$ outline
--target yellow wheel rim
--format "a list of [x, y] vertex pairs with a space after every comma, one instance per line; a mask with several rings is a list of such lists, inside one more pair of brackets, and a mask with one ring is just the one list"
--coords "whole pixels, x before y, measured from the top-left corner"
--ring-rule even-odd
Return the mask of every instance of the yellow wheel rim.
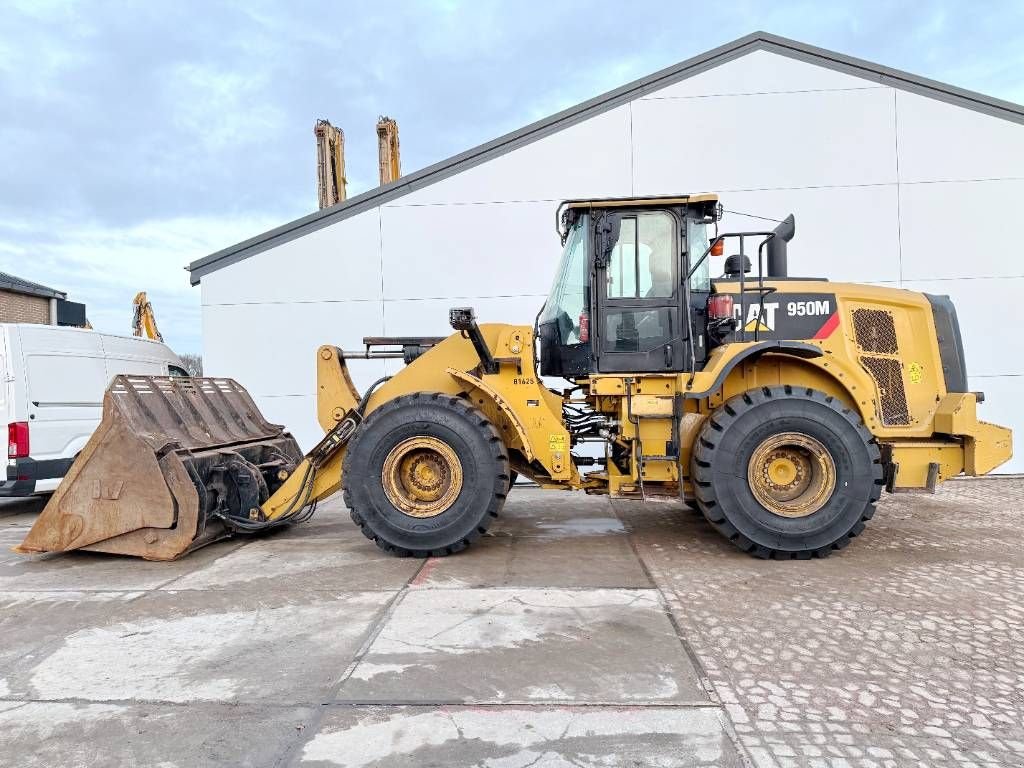
[[753, 452], [748, 465], [748, 483], [755, 498], [772, 513], [787, 518], [806, 517], [820, 510], [830, 498], [835, 488], [836, 472], [834, 460], [822, 443], [804, 433], [784, 432], [766, 439]]
[[463, 482], [462, 465], [453, 449], [446, 443], [434, 437], [421, 436], [408, 439], [395, 446], [386, 458], [382, 471], [382, 485], [387, 498], [396, 509], [412, 517], [421, 518], [435, 517], [451, 507], [461, 491]]

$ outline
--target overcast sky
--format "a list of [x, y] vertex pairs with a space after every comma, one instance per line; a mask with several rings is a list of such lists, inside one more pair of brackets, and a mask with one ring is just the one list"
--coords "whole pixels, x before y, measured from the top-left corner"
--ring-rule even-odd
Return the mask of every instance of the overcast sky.
[[645, 2], [473, 1], [361, 3], [164, 2], [69, 2], [0, 0], [0, 270], [68, 291], [70, 299], [87, 302], [90, 320], [101, 330], [129, 332], [133, 293], [147, 289], [167, 340], [178, 352], [201, 351], [199, 289], [189, 287], [185, 263], [316, 209], [314, 121], [324, 116], [345, 130], [350, 197], [376, 185], [375, 121], [380, 114], [392, 115], [400, 125], [403, 170], [406, 174], [641, 76], [760, 29], [1020, 103], [1024, 102], [1024, 1], [999, 2]]

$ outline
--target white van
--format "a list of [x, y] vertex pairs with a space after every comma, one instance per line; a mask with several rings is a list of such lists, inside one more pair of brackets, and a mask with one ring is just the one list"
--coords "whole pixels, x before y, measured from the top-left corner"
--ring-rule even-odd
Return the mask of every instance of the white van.
[[96, 331], [45, 325], [2, 323], [0, 327], [0, 425], [6, 425], [8, 434], [8, 459], [6, 477], [0, 473], [0, 496], [23, 496], [55, 490], [77, 455], [100, 422], [104, 392], [113, 376], [124, 373], [147, 375], [188, 375], [177, 356], [164, 344], [146, 339], [103, 334]]

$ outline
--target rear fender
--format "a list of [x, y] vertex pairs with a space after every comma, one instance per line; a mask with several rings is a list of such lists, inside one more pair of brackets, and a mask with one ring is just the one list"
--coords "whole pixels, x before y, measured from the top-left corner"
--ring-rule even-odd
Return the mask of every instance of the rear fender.
[[876, 428], [873, 395], [864, 386], [861, 397], [857, 396], [857, 387], [864, 379], [863, 372], [850, 366], [842, 357], [825, 353], [818, 345], [804, 342], [786, 341], [770, 341], [750, 344], [730, 344], [719, 348], [704, 370], [694, 377], [693, 386], [684, 392], [686, 398], [706, 398], [707, 406], [712, 409], [731, 397], [753, 388], [764, 386], [789, 386], [812, 388], [837, 398], [857, 412], [872, 431]]
[[[760, 386], [781, 386], [788, 385], [809, 387], [837, 397], [848, 406], [863, 414], [861, 406], [843, 384], [838, 371], [822, 366], [824, 354], [819, 346], [806, 343], [786, 341], [769, 341], [757, 343], [723, 345], [717, 349], [705, 368], [693, 377], [688, 388], [686, 384], [689, 377], [684, 375], [683, 395], [686, 399], [699, 401], [698, 413], [688, 408], [679, 423], [680, 473], [685, 479], [688, 475], [693, 445], [708, 413], [720, 406], [731, 397]], [[692, 492], [688, 480], [684, 485], [684, 496], [690, 499]]]
[[708, 397], [718, 391], [740, 363], [753, 362], [768, 354], [776, 354], [805, 359], [819, 358], [823, 356], [821, 348], [815, 345], [801, 342], [779, 341], [766, 341], [747, 343], [733, 343], [722, 345], [714, 350], [703, 369], [689, 378], [684, 389], [684, 396], [688, 399]]

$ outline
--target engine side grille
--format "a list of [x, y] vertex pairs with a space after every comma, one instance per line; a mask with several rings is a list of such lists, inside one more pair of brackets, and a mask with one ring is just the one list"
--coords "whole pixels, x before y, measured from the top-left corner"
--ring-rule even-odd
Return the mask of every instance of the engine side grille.
[[857, 344], [863, 352], [890, 355], [899, 355], [899, 347], [892, 312], [865, 308], [859, 308], [852, 311], [852, 317]]
[[870, 356], [862, 356], [859, 361], [874, 379], [878, 393], [879, 417], [885, 426], [910, 425], [910, 415], [903, 380], [901, 363], [896, 359]]

